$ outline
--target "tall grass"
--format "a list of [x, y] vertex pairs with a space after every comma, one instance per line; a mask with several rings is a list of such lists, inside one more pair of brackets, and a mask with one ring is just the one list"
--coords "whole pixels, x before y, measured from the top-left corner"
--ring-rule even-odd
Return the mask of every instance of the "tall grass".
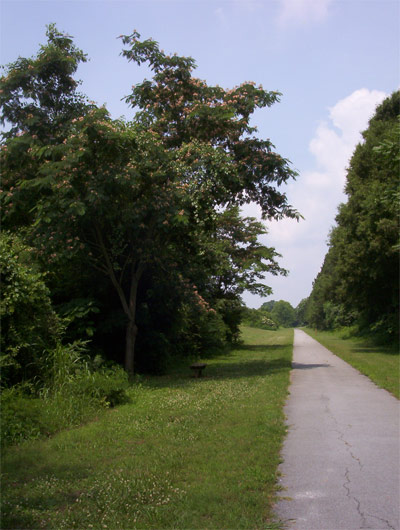
[[277, 467], [280, 459], [279, 453], [285, 430], [282, 408], [287, 395], [292, 349], [292, 330], [272, 332], [246, 328], [243, 334], [244, 344], [227, 355], [202, 360], [207, 364], [203, 378], [193, 379], [187, 366], [165, 376], [144, 378], [130, 390], [132, 403], [110, 410], [96, 421], [79, 428], [60, 433], [47, 441], [34, 442], [9, 449], [3, 460], [3, 528], [62, 528], [131, 529], [180, 528], [257, 529], [278, 528], [271, 510], [276, 491]]
[[126, 373], [119, 366], [105, 367], [97, 367], [86, 355], [85, 343], [77, 342], [67, 345], [58, 344], [43, 357], [42, 380], [22, 384], [3, 390], [1, 397], [1, 423], [2, 445], [13, 445], [26, 440], [48, 436], [66, 428], [76, 426], [92, 418], [97, 413], [109, 407], [129, 400], [126, 391], [129, 385]]

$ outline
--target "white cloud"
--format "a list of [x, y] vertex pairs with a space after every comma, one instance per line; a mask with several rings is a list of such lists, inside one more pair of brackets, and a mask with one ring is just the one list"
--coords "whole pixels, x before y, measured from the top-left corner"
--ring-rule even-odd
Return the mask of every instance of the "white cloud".
[[[304, 216], [305, 220], [298, 222], [288, 219], [267, 223], [268, 233], [263, 243], [272, 246], [283, 255], [282, 266], [290, 269], [290, 277], [283, 279], [267, 277], [266, 283], [275, 290], [274, 298], [286, 299], [295, 305], [310, 293], [312, 282], [320, 268], [327, 249], [326, 242], [337, 212], [338, 205], [346, 199], [343, 190], [346, 179], [346, 169], [355, 147], [362, 139], [361, 132], [367, 128], [369, 119], [373, 116], [377, 105], [387, 96], [384, 92], [374, 90], [360, 89], [339, 101], [329, 110], [329, 116], [319, 124], [309, 144], [309, 150], [314, 156], [314, 167], [303, 169], [296, 182], [291, 183], [286, 189], [289, 202]], [[244, 211], [245, 215], [259, 216], [259, 208], [249, 205]]]
[[294, 24], [299, 24], [319, 22], [323, 20], [328, 16], [329, 6], [333, 0], [280, 0], [280, 10], [278, 16], [278, 24], [281, 26], [286, 26]]
[[[314, 155], [315, 167], [301, 171], [298, 180], [288, 188], [288, 195], [293, 205], [307, 218], [300, 225], [309, 224], [308, 231], [312, 230], [312, 226], [321, 228], [328, 223], [333, 224], [332, 210], [334, 213], [340, 201], [344, 199], [343, 190], [346, 178], [346, 171], [348, 164], [356, 145], [362, 140], [361, 132], [367, 128], [369, 119], [373, 116], [377, 105], [386, 97], [386, 93], [374, 90], [360, 89], [335, 104], [329, 111], [329, 120], [324, 121], [317, 127], [315, 135], [309, 143], [309, 150]], [[287, 227], [280, 228], [282, 222], [271, 223], [271, 236], [281, 239], [283, 230], [285, 241], [290, 239]], [[297, 237], [299, 230], [296, 225], [292, 223], [291, 240]]]
[[324, 172], [324, 181], [330, 180], [333, 187], [343, 186], [345, 182], [345, 169], [356, 145], [362, 140], [361, 132], [367, 128], [369, 120], [374, 113], [376, 106], [387, 96], [384, 92], [373, 90], [361, 89], [354, 92], [349, 96], [341, 100], [333, 107], [329, 109], [330, 122], [323, 122], [318, 126], [315, 137], [311, 141], [309, 146], [310, 152], [314, 155], [317, 167]]
[[330, 108], [330, 116], [334, 125], [342, 131], [344, 138], [354, 142], [358, 137], [359, 132], [367, 128], [369, 119], [373, 116], [376, 107], [386, 96], [385, 92], [374, 90], [370, 91], [365, 88], [354, 91], [350, 96], [339, 101], [334, 107]]

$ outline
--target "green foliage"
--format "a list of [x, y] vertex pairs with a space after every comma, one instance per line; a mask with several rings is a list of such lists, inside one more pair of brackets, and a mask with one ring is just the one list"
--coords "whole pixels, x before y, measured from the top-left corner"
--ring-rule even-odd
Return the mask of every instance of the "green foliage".
[[288, 328], [296, 326], [296, 314], [294, 309], [289, 302], [281, 300], [274, 303], [271, 313], [271, 318], [281, 326]]
[[63, 428], [81, 423], [101, 408], [127, 402], [128, 375], [119, 367], [99, 368], [87, 357], [85, 343], [79, 342], [65, 345], [61, 344], [62, 326], [51, 304], [49, 290], [44, 282], [45, 276], [39, 272], [38, 266], [32, 256], [32, 248], [26, 246], [19, 238], [4, 231], [0, 236], [1, 292], [1, 320], [2, 324], [1, 345], [1, 373], [2, 381], [1, 414], [2, 444], [16, 444], [23, 440], [51, 434]]
[[252, 309], [246, 308], [244, 315], [244, 322], [248, 325], [264, 329], [275, 330], [280, 327], [284, 327], [288, 328], [296, 326], [298, 321], [296, 312], [289, 302], [281, 300], [277, 301], [272, 300], [262, 304], [262, 306], [258, 309]]
[[154, 373], [164, 373], [169, 369], [175, 358], [185, 358], [192, 359], [202, 356], [208, 352], [217, 352], [223, 350], [238, 331], [235, 327], [235, 316], [236, 302], [221, 300], [217, 302], [219, 309], [214, 309], [211, 305], [199, 292], [199, 287], [180, 275], [175, 275], [167, 272], [161, 279], [153, 275], [144, 277], [143, 286], [147, 288], [145, 301], [138, 306], [138, 323], [141, 333], [138, 337], [137, 348], [137, 364], [139, 372]]
[[85, 357], [86, 347], [84, 343], [77, 342], [67, 345], [57, 344], [56, 347], [46, 351], [43, 363], [42, 370], [45, 374], [45, 383], [44, 388], [49, 392], [58, 392], [73, 381], [80, 372], [89, 372], [89, 366], [88, 361]]
[[14, 387], [3, 389], [0, 397], [1, 407], [1, 441], [2, 445], [21, 443], [25, 439], [33, 439], [38, 437], [43, 434], [46, 430], [43, 420], [43, 405], [42, 400], [26, 395], [22, 386], [14, 386]]
[[46, 398], [41, 398], [26, 394], [17, 387], [12, 387], [3, 391], [1, 398], [1, 406], [2, 410], [1, 421], [2, 445], [7, 446], [19, 444], [26, 440], [30, 440], [51, 435], [61, 430], [78, 425], [90, 419], [106, 405], [86, 395], [76, 395], [72, 393], [57, 393]]
[[227, 299], [220, 299], [216, 302], [215, 307], [216, 312], [222, 319], [225, 325], [225, 333], [227, 342], [231, 344], [238, 343], [240, 336], [240, 326], [243, 316], [243, 304], [237, 299]]
[[196, 330], [198, 339], [196, 355], [200, 357], [207, 353], [211, 354], [220, 352], [227, 344], [227, 336], [228, 330], [221, 315], [214, 310], [209, 310], [202, 313], [196, 325]]
[[72, 119], [82, 114], [90, 107], [76, 90], [79, 83], [72, 78], [79, 64], [86, 61], [85, 55], [73, 45], [72, 38], [59, 32], [54, 25], [49, 25], [47, 33], [48, 43], [42, 46], [36, 56], [29, 58], [20, 57], [17, 61], [6, 66], [4, 75], [0, 79], [0, 95], [1, 123], [7, 124], [8, 130], [2, 133], [3, 140], [1, 148], [2, 185], [7, 193], [0, 193], [2, 209], [2, 226], [14, 231], [17, 227], [29, 225], [35, 221], [34, 211], [41, 198], [49, 194], [49, 175], [42, 172], [43, 165], [55, 161], [60, 161], [62, 143], [68, 133]]
[[303, 326], [307, 324], [308, 323], [307, 316], [307, 311], [308, 299], [306, 298], [301, 300], [297, 307], [295, 308], [296, 318], [297, 323], [295, 324], [298, 326]]
[[58, 304], [57, 309], [58, 314], [62, 319], [66, 328], [64, 333], [65, 337], [71, 336], [72, 337], [93, 337], [95, 330], [95, 324], [92, 318], [94, 314], [98, 314], [100, 310], [97, 305], [95, 300], [85, 298], [74, 298], [67, 302], [59, 305]]
[[113, 365], [108, 367], [102, 367], [94, 371], [89, 369], [81, 363], [81, 367], [75, 371], [74, 377], [70, 377], [58, 388], [45, 389], [42, 393], [44, 397], [51, 399], [55, 398], [68, 404], [68, 409], [72, 399], [74, 403], [87, 400], [91, 401], [93, 405], [103, 407], [113, 407], [117, 405], [127, 403], [129, 400], [126, 392], [129, 386], [128, 375], [120, 366]]
[[274, 249], [261, 244], [259, 240], [260, 236], [267, 234], [265, 227], [254, 218], [241, 218], [239, 207], [235, 206], [226, 209], [215, 216], [216, 227], [214, 233], [209, 234], [202, 241], [203, 245], [202, 254], [207, 262], [206, 270], [211, 272], [207, 287], [212, 298], [237, 299], [245, 290], [261, 296], [271, 295], [271, 289], [262, 281], [267, 273], [275, 275], [286, 275], [287, 271], [278, 265], [276, 258], [281, 256]]
[[51, 305], [50, 293], [44, 282], [44, 275], [38, 271], [37, 265], [32, 257], [32, 249], [23, 244], [19, 238], [6, 232], [0, 234], [1, 316], [2, 329], [1, 338], [1, 360], [2, 386], [8, 386], [35, 378], [41, 377], [41, 368], [44, 357], [44, 351], [48, 348], [54, 348], [58, 342], [61, 334], [59, 321]]
[[277, 330], [280, 326], [271, 318], [271, 313], [263, 308], [264, 304], [259, 309], [245, 308], [244, 313], [243, 322], [248, 326], [266, 330]]
[[276, 303], [276, 301], [274, 300], [269, 300], [271, 301], [264, 302], [261, 307], [262, 310], [266, 311], [271, 312], [273, 308]]
[[355, 322], [357, 315], [349, 311], [341, 304], [336, 304], [327, 300], [323, 305], [323, 311], [325, 324], [328, 329], [337, 329], [343, 327], [349, 327]]
[[127, 373], [119, 366], [114, 365], [108, 366], [103, 363], [101, 359], [96, 358], [92, 361], [87, 355], [87, 349], [85, 343], [74, 343], [66, 345], [60, 345], [48, 352], [46, 359], [47, 373], [47, 383], [41, 391], [41, 395], [46, 398], [59, 394], [67, 399], [72, 396], [76, 398], [87, 396], [107, 406], [112, 406], [125, 402], [127, 397], [125, 393], [129, 385]]
[[399, 264], [397, 252], [398, 246], [398, 178], [400, 171], [399, 125], [400, 103], [400, 92], [395, 92], [378, 107], [375, 115], [370, 121], [368, 129], [363, 133], [364, 142], [358, 145], [351, 160], [347, 176], [346, 191], [348, 202], [340, 206], [337, 218], [337, 225], [332, 231], [330, 237], [330, 247], [321, 271], [315, 280], [307, 311], [308, 322], [319, 329], [329, 329], [356, 324], [360, 332], [374, 334], [384, 340], [396, 340], [399, 320], [398, 307], [398, 288]]
[[[191, 58], [166, 55], [153, 40], [141, 40], [139, 33], [121, 37], [125, 48], [122, 54], [130, 61], [149, 66], [153, 73], [153, 78], [135, 86], [125, 100], [137, 110], [133, 123], [112, 119], [106, 109], [88, 103], [76, 90], [78, 84], [72, 76], [86, 56], [75, 47], [71, 38], [50, 25], [47, 32], [48, 41], [32, 59], [20, 59], [6, 67], [1, 96], [2, 115], [12, 128], [3, 138], [1, 161], [5, 177], [0, 195], [3, 226], [11, 230], [20, 227], [47, 274], [54, 303], [68, 325], [66, 335], [71, 342], [91, 336], [97, 345], [101, 342], [99, 329], [106, 319], [101, 313], [106, 305], [119, 303], [118, 315], [124, 314], [125, 334], [114, 342], [120, 348], [125, 337], [124, 365], [129, 372], [134, 370], [134, 353], [137, 342], [143, 358], [146, 349], [153, 366], [166, 364], [156, 359], [184, 349], [180, 342], [195, 344], [195, 351], [219, 347], [238, 336], [238, 303], [242, 292], [247, 289], [260, 294], [270, 294], [263, 281], [264, 273], [285, 274], [276, 261], [278, 254], [257, 240], [265, 231], [261, 223], [240, 217], [239, 206], [252, 200], [259, 204], [265, 218], [300, 217], [278, 188], [296, 175], [288, 162], [275, 152], [271, 141], [256, 138], [249, 119], [256, 109], [267, 107], [278, 101], [280, 95], [247, 82], [228, 91], [193, 78], [194, 62]], [[168, 278], [177, 292], [171, 304], [165, 297], [158, 298], [157, 325], [146, 326], [157, 319], [146, 314], [146, 307], [155, 312], [155, 299], [148, 291], [159, 291], [160, 280]], [[185, 280], [197, 287], [197, 299], [178, 283]], [[197, 311], [202, 299], [206, 305], [198, 318]], [[106, 352], [121, 361], [121, 352]], [[122, 329], [114, 326], [114, 338]]]
[[[48, 44], [41, 47], [36, 57], [27, 59], [21, 57], [15, 62], [6, 67], [6, 73], [1, 79], [0, 88], [0, 106], [2, 110], [1, 122], [12, 124], [11, 131], [4, 133], [7, 138], [13, 138], [19, 132], [36, 136], [41, 140], [54, 141], [54, 132], [60, 133], [64, 126], [71, 118], [75, 116], [78, 109], [83, 107], [83, 97], [76, 93], [77, 82], [72, 78], [80, 62], [86, 62], [86, 58], [82, 51], [75, 47], [71, 37], [58, 31], [54, 24], [50, 24], [47, 31]], [[42, 148], [39, 157], [45, 153], [46, 148]]]
[[81, 394], [88, 395], [96, 399], [100, 402], [104, 402], [107, 406], [114, 407], [118, 405], [128, 403], [129, 399], [127, 392], [129, 385], [128, 375], [121, 366], [114, 365], [102, 368], [90, 374], [90, 376], [84, 378], [80, 381], [76, 379], [76, 391]]

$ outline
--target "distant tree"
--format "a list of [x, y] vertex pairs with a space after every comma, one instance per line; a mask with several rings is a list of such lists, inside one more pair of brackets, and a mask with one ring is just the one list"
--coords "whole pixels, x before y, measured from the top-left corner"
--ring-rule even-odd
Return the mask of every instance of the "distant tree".
[[275, 303], [271, 312], [272, 319], [280, 325], [284, 327], [293, 327], [296, 323], [296, 316], [294, 308], [292, 307], [290, 303], [286, 301], [280, 300]]
[[279, 326], [272, 318], [270, 313], [262, 309], [262, 307], [258, 309], [248, 308], [247, 307], [243, 309], [243, 321], [246, 325], [257, 328], [269, 330], [278, 330]]
[[303, 298], [295, 309], [297, 325], [302, 326], [307, 324], [307, 307], [309, 302], [309, 298]]
[[271, 301], [264, 302], [261, 307], [261, 309], [267, 311], [271, 312], [273, 308], [276, 303], [276, 301], [274, 300], [269, 300]]

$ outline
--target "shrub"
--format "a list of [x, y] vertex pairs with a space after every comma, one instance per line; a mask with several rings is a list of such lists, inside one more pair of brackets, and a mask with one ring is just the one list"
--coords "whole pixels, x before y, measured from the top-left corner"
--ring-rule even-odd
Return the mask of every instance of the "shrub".
[[37, 271], [30, 249], [15, 235], [1, 233], [0, 238], [1, 309], [0, 314], [2, 324], [1, 343], [1, 354], [2, 386], [8, 387], [26, 380], [41, 377], [40, 367], [43, 360], [43, 353], [45, 349], [55, 347], [60, 337], [61, 329], [58, 319], [51, 305], [49, 291], [44, 282], [44, 275]]
[[198, 347], [200, 356], [207, 354], [214, 354], [224, 349], [227, 344], [228, 327], [225, 323], [221, 315], [212, 309], [210, 310], [201, 312], [198, 322]]
[[240, 325], [242, 321], [243, 317], [244, 309], [240, 300], [234, 299], [221, 299], [216, 302], [215, 306], [217, 311], [221, 316], [226, 326], [226, 338], [229, 343], [236, 343], [239, 341], [240, 333]]

